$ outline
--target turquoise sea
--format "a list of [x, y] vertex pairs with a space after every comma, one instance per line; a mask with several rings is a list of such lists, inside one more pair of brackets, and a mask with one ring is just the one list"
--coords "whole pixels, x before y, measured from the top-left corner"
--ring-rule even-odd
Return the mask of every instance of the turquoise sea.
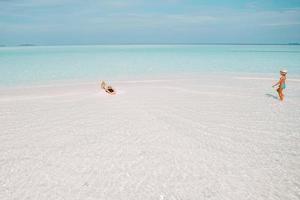
[[124, 79], [130, 79], [145, 76], [151, 77], [185, 73], [258, 73], [275, 74], [282, 68], [288, 68], [289, 74], [300, 75], [300, 46], [294, 45], [92, 45], [90, 46], [43, 46], [11, 47], [0, 47], [0, 86], [9, 86], [48, 83], [52, 81], [77, 80]]

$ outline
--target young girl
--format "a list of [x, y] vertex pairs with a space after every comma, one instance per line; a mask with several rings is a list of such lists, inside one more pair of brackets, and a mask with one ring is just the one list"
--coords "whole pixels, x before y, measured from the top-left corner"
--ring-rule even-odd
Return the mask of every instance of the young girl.
[[284, 98], [283, 89], [287, 88], [286, 87], [286, 83], [285, 85], [287, 70], [281, 70], [280, 73], [281, 76], [279, 81], [274, 85], [271, 87], [274, 87], [278, 85], [279, 85], [278, 89], [277, 90], [280, 100], [283, 101]]

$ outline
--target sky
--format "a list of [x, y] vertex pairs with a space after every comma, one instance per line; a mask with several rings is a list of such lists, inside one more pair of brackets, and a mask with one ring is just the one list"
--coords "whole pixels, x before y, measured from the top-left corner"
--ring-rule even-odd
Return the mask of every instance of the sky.
[[79, 0], [0, 0], [0, 44], [4, 45], [33, 44], [43, 45], [96, 44], [143, 43], [281, 43], [300, 42], [300, 0], [198, 0]]

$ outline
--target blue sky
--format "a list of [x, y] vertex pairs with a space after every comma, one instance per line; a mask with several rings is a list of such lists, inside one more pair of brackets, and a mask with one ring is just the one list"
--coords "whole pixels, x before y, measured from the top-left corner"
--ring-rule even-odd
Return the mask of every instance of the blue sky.
[[69, 44], [128, 43], [277, 43], [300, 42], [300, 0], [259, 0], [255, 1], [243, 0], [149, 0], [55, 0], [0, 0], [0, 44], [13, 45], [24, 43], [29, 43], [50, 45]]

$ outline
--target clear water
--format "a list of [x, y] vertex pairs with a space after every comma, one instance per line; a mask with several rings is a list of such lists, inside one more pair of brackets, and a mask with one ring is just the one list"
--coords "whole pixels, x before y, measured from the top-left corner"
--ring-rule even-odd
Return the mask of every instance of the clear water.
[[276, 45], [97, 45], [93, 46], [46, 46], [24, 47], [0, 47], [0, 86], [27, 84], [36, 84], [54, 81], [67, 80], [111, 79], [118, 78], [130, 78], [148, 75], [149, 76], [175, 74], [185, 73], [218, 72], [224, 73], [231, 72], [262, 73], [277, 73], [279, 69], [284, 67], [288, 69], [290, 74], [300, 75], [300, 46]]

